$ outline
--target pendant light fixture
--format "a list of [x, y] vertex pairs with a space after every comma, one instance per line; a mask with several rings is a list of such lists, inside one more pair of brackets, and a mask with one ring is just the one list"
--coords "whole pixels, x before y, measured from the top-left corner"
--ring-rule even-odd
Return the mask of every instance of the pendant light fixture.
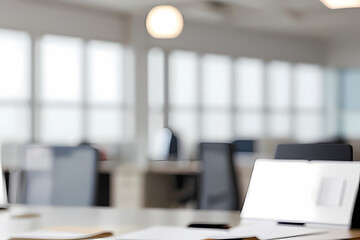
[[146, 27], [148, 32], [152, 37], [160, 39], [172, 39], [178, 37], [181, 33], [183, 29], [184, 22], [183, 17], [179, 10], [173, 6], [167, 5], [161, 5], [155, 7], [150, 10], [147, 16], [146, 21]]
[[360, 7], [360, 0], [320, 0], [324, 5], [331, 9], [352, 8], [355, 8]]

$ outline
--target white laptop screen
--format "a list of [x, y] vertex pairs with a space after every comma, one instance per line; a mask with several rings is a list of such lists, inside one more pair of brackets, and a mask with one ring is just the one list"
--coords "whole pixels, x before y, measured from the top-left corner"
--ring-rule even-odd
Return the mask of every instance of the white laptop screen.
[[314, 223], [350, 226], [352, 214], [359, 186], [360, 166], [360, 162], [320, 161], [292, 160], [277, 160], [261, 159], [256, 161], [241, 216], [242, 218], [263, 219], [289, 222]]

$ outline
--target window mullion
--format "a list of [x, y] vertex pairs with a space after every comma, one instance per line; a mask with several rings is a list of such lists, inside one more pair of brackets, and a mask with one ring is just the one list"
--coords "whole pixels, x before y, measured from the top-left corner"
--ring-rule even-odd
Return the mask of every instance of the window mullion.
[[295, 79], [295, 65], [293, 64], [291, 64], [290, 83], [289, 82], [290, 88], [290, 98], [289, 111], [290, 117], [290, 137], [291, 139], [295, 139], [296, 138], [295, 134], [296, 130], [297, 112], [295, 101], [296, 88]]
[[33, 34], [31, 37], [32, 38], [31, 45], [31, 93], [30, 97], [31, 117], [31, 142], [40, 142], [41, 127], [40, 129], [41, 123], [41, 94], [41, 70], [42, 64], [41, 66], [42, 61], [41, 56], [41, 41], [42, 35]]
[[265, 139], [269, 137], [269, 131], [270, 121], [269, 123], [270, 117], [270, 111], [269, 104], [268, 104], [270, 100], [269, 87], [269, 78], [268, 65], [268, 61], [264, 61], [263, 63], [262, 78], [262, 91], [263, 97], [262, 110], [261, 108], [262, 114], [261, 112], [262, 118], [263, 136]]
[[231, 103], [230, 110], [231, 130], [232, 134], [231, 135], [232, 140], [236, 140], [237, 136], [236, 122], [237, 116], [237, 105], [236, 98], [237, 92], [236, 65], [236, 59], [232, 58], [231, 59], [231, 75], [230, 79], [231, 83], [231, 93], [230, 91], [231, 97], [230, 95], [231, 100], [230, 105]]
[[166, 50], [164, 52], [164, 100], [163, 111], [164, 117], [163, 115], [164, 121], [164, 127], [168, 128], [169, 126], [169, 109], [170, 111], [169, 104], [169, 96], [170, 86], [170, 82], [169, 77], [170, 79], [169, 62], [169, 52], [170, 51]]
[[83, 141], [89, 141], [89, 109], [89, 100], [88, 102], [89, 96], [89, 73], [88, 54], [87, 47], [89, 42], [86, 38], [83, 42], [82, 51], [82, 82], [81, 81], [82, 86], [81, 107], [80, 111], [81, 117], [81, 137]]
[[205, 114], [202, 98], [203, 100], [203, 92], [202, 92], [204, 84], [203, 73], [202, 71], [203, 67], [203, 54], [199, 54], [198, 57], [197, 65], [198, 71], [197, 70], [198, 77], [197, 96], [198, 94], [197, 103], [197, 112], [196, 116], [197, 120], [197, 140], [199, 141], [203, 141], [203, 137], [204, 135], [202, 125], [204, 118], [204, 112]]

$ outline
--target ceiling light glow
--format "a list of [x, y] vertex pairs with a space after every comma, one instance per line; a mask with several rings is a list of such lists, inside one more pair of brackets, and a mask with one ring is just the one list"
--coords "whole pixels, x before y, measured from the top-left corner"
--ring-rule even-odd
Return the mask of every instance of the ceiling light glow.
[[166, 5], [162, 5], [152, 8], [147, 16], [146, 21], [146, 27], [148, 32], [152, 37], [162, 39], [170, 39], [178, 37], [182, 33], [184, 23], [182, 15], [178, 9], [172, 6]]
[[360, 7], [360, 0], [320, 0], [324, 5], [331, 9], [352, 8], [355, 8]]

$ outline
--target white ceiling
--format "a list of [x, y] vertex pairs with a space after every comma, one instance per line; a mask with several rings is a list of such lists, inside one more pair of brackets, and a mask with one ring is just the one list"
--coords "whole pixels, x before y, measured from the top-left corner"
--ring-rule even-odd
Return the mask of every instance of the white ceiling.
[[129, 14], [137, 13], [144, 14], [153, 6], [161, 4], [170, 4], [178, 7], [184, 16], [185, 20], [198, 21], [203, 21], [231, 25], [265, 31], [277, 32], [294, 35], [298, 35], [327, 40], [330, 39], [340, 39], [352, 37], [360, 37], [360, 30], [359, 26], [360, 18], [360, 9], [350, 9], [332, 10], [328, 9], [318, 0], [217, 0], [218, 4], [211, 4], [211, 0], [51, 0], [65, 2], [71, 4], [77, 4]]

